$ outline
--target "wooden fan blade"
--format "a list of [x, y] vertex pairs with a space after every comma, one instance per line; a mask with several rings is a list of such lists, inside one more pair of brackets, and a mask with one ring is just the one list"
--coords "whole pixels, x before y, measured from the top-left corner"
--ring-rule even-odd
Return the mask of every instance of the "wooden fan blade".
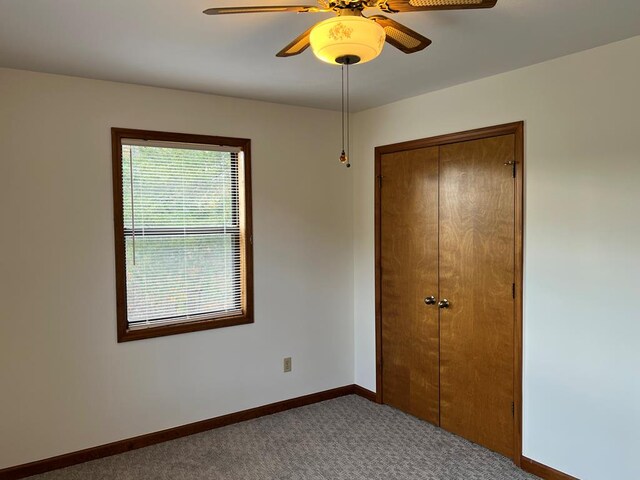
[[490, 8], [496, 6], [497, 0], [381, 0], [378, 5], [381, 10], [388, 13], [419, 11], [440, 10], [471, 9]]
[[407, 54], [413, 53], [422, 50], [431, 44], [432, 41], [409, 28], [393, 20], [381, 15], [367, 17], [383, 27], [386, 35], [386, 42], [397, 48]]
[[278, 57], [288, 57], [297, 55], [301, 53], [307, 49], [310, 45], [310, 34], [313, 28], [313, 26], [306, 31], [295, 39], [282, 50], [275, 55]]
[[298, 5], [296, 6], [260, 6], [238, 7], [232, 7], [210, 8], [204, 11], [203, 13], [209, 15], [231, 14], [244, 13], [259, 13], [282, 12], [295, 12], [299, 13], [316, 12], [328, 11], [316, 5]]

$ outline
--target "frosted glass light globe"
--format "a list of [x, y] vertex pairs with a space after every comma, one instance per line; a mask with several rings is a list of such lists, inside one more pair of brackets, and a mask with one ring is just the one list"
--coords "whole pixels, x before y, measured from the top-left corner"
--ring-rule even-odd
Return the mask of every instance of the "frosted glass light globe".
[[310, 44], [316, 57], [325, 62], [332, 64], [345, 63], [336, 60], [347, 56], [358, 57], [361, 64], [374, 59], [382, 52], [386, 36], [384, 29], [376, 22], [363, 17], [355, 16], [339, 16], [322, 21], [313, 28], [310, 35]]

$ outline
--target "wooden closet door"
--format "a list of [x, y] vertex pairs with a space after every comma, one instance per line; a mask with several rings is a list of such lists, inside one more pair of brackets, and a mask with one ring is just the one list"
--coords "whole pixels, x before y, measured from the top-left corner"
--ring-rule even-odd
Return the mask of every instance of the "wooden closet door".
[[436, 304], [427, 305], [424, 298], [438, 294], [438, 148], [433, 147], [386, 154], [381, 158], [381, 276], [381, 301], [383, 402], [438, 425], [439, 409], [439, 371], [438, 348], [439, 340], [438, 309]]
[[497, 137], [442, 146], [440, 152], [440, 200], [439, 207], [440, 298], [450, 301], [449, 308], [440, 308], [440, 427], [508, 456], [513, 455], [514, 348], [514, 265], [515, 189], [512, 166], [504, 164], [515, 160], [515, 135]]

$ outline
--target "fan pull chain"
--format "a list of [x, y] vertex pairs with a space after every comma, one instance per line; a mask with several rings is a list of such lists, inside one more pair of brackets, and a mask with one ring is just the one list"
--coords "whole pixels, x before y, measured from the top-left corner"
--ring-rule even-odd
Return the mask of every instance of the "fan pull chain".
[[350, 134], [349, 113], [350, 109], [349, 88], [349, 63], [344, 63], [341, 65], [342, 85], [342, 102], [341, 106], [342, 110], [342, 151], [340, 157], [340, 162], [348, 168], [351, 166], [349, 162], [350, 138]]
[[347, 160], [346, 167], [350, 169], [351, 165], [349, 160], [350, 156], [350, 96], [349, 63], [347, 63], [346, 68], [346, 124]]
[[345, 150], [345, 78], [344, 65], [341, 65], [341, 124], [342, 146], [342, 151], [340, 157], [340, 162], [344, 164], [347, 160]]

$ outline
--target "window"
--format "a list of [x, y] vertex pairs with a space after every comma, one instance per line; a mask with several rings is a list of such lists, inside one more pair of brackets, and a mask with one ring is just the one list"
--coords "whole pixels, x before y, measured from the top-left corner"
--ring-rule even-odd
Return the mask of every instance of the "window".
[[250, 140], [241, 139], [121, 129], [113, 128], [112, 132], [118, 333], [118, 342], [249, 323], [253, 322], [252, 301], [252, 253], [250, 183]]

